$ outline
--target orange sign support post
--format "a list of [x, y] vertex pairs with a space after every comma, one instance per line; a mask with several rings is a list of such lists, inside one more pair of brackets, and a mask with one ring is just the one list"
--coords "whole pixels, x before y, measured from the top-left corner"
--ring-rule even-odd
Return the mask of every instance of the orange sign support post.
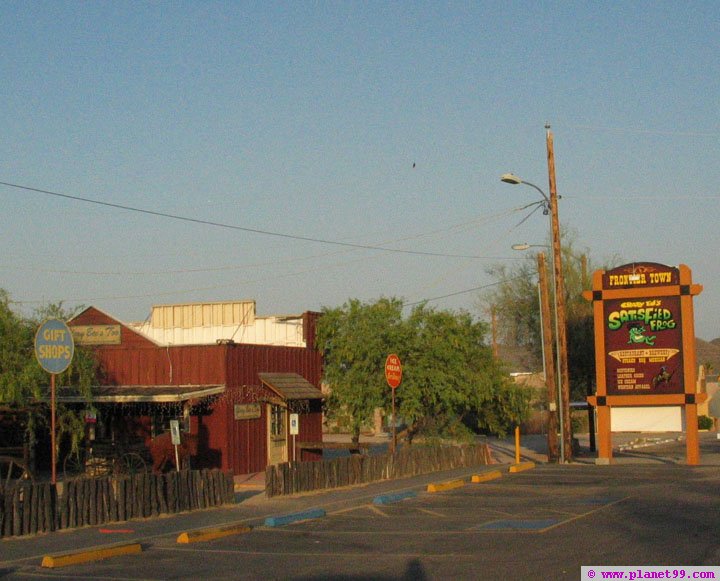
[[598, 436], [598, 464], [612, 463], [611, 411], [613, 407], [650, 406], [680, 406], [684, 407], [688, 466], [699, 464], [697, 405], [707, 400], [707, 394], [696, 393], [696, 369], [693, 297], [702, 291], [702, 285], [692, 283], [691, 269], [687, 266], [671, 267], [656, 263], [630, 263], [608, 271], [595, 271], [591, 290], [583, 293], [584, 298], [593, 302], [596, 364], [596, 395], [587, 397], [589, 403], [597, 408]]

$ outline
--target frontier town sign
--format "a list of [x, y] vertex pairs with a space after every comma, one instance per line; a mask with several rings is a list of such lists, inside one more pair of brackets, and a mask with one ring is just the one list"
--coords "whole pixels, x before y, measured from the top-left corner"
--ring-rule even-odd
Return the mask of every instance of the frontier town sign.
[[592, 290], [582, 293], [585, 298], [593, 302], [594, 314], [597, 395], [588, 397], [588, 402], [597, 408], [599, 440], [598, 445], [598, 463], [610, 463], [612, 455], [611, 426], [611, 408], [639, 406], [683, 406], [685, 414], [687, 464], [699, 464], [697, 405], [708, 399], [705, 393], [696, 393], [696, 369], [693, 297], [703, 291], [701, 285], [693, 284], [690, 268], [684, 265], [674, 267], [645, 262], [627, 264], [606, 272], [601, 270], [594, 273]]

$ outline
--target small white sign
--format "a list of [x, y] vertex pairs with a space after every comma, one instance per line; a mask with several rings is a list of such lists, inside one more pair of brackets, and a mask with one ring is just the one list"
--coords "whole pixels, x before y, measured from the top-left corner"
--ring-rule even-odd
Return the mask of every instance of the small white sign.
[[289, 415], [290, 427], [290, 435], [299, 435], [299, 414], [294, 413]]
[[171, 441], [173, 445], [180, 445], [181, 443], [180, 429], [178, 420], [170, 420]]

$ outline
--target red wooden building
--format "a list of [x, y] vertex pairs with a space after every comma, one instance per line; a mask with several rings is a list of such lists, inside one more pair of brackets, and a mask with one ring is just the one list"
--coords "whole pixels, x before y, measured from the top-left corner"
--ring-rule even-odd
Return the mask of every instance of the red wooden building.
[[[240, 474], [262, 471], [268, 465], [293, 459], [293, 449], [297, 450], [296, 460], [317, 459], [320, 453], [299, 448], [301, 443], [322, 442], [321, 354], [314, 348], [315, 324], [318, 314], [309, 312], [291, 318], [301, 331], [301, 346], [237, 343], [231, 338], [218, 338], [206, 344], [175, 344], [159, 341], [150, 334], [139, 331], [140, 325], [125, 324], [91, 306], [68, 322], [78, 344], [95, 351], [99, 364], [99, 385], [93, 388], [92, 406], [97, 410], [97, 436], [111, 439], [130, 436], [148, 443], [168, 430], [170, 419], [178, 419], [183, 430], [197, 439], [197, 452], [191, 462], [193, 467], [217, 467]], [[59, 389], [59, 402], [89, 405], [76, 392]], [[290, 414], [297, 414], [299, 434], [290, 435]], [[249, 318], [245, 311], [241, 323], [246, 324]], [[186, 316], [183, 327], [193, 326]]]

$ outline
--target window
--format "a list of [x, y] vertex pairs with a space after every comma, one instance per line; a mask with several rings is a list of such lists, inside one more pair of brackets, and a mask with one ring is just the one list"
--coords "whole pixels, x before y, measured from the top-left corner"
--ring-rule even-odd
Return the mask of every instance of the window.
[[285, 417], [286, 409], [278, 405], [271, 405], [271, 436], [276, 437], [285, 437]]

